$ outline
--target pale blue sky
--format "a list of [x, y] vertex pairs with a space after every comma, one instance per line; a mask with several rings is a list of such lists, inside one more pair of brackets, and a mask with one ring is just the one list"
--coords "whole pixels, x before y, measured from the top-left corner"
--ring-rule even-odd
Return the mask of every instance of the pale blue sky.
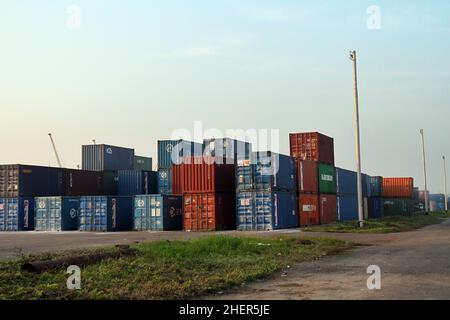
[[[288, 132], [319, 131], [334, 137], [337, 166], [355, 169], [352, 82], [352, 66], [347, 54], [350, 49], [358, 49], [359, 61], [363, 170], [373, 175], [396, 176], [414, 176], [422, 186], [418, 128], [426, 129], [430, 182], [433, 192], [443, 192], [441, 154], [450, 156], [448, 120], [450, 116], [450, 2], [445, 0], [423, 1], [260, 1], [217, 0], [211, 1], [118, 1], [4, 0], [1, 5], [0, 22], [1, 55], [0, 98], [2, 124], [0, 128], [1, 163], [56, 164], [46, 133], [52, 131], [65, 165], [75, 167], [80, 161], [81, 146], [95, 138], [97, 142], [134, 147], [138, 154], [156, 156], [156, 140], [169, 137], [172, 131], [179, 128], [192, 128], [194, 120], [202, 120], [207, 128], [279, 128], [281, 132], [281, 151], [288, 153]], [[67, 8], [71, 3], [81, 7], [81, 29], [76, 31], [66, 28]], [[368, 30], [366, 23], [370, 4], [381, 8], [381, 30]]]

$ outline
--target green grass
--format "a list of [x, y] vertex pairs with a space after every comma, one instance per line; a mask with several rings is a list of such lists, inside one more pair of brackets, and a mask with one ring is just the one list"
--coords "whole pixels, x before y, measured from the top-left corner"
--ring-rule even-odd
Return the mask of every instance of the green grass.
[[430, 225], [442, 223], [442, 218], [450, 217], [448, 214], [433, 213], [427, 216], [423, 215], [407, 216], [386, 217], [382, 219], [377, 219], [365, 221], [365, 224], [363, 228], [359, 228], [357, 221], [339, 222], [327, 225], [313, 226], [305, 228], [304, 231], [313, 232], [324, 232], [347, 233], [385, 233], [402, 232], [415, 230]]
[[[25, 257], [12, 261], [0, 262], [0, 299], [179, 299], [196, 297], [221, 291], [243, 283], [267, 276], [288, 266], [293, 263], [311, 260], [326, 255], [335, 254], [352, 246], [350, 242], [322, 238], [305, 240], [297, 237], [280, 237], [267, 239], [244, 237], [213, 236], [196, 240], [171, 242], [165, 241], [139, 244], [133, 246], [138, 252], [136, 256], [104, 261], [100, 263], [84, 267], [81, 274], [82, 289], [74, 291], [66, 289], [67, 275], [64, 270], [56, 270], [38, 275], [20, 271], [20, 267]], [[34, 259], [50, 259], [61, 257], [61, 255], [34, 256]]]

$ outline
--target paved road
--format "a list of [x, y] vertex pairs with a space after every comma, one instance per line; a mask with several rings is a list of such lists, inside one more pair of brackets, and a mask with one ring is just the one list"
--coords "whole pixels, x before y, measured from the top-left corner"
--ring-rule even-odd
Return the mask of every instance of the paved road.
[[[336, 237], [351, 239], [370, 245], [356, 248], [341, 255], [328, 257], [313, 262], [303, 263], [293, 266], [282, 273], [275, 275], [269, 279], [258, 281], [222, 295], [208, 297], [214, 299], [253, 299], [257, 300], [272, 299], [422, 299], [450, 299], [450, 218], [442, 224], [430, 226], [418, 231], [394, 234], [374, 235], [345, 235]], [[367, 290], [367, 283], [368, 276], [367, 267], [371, 265], [378, 265], [381, 269], [381, 290]]]

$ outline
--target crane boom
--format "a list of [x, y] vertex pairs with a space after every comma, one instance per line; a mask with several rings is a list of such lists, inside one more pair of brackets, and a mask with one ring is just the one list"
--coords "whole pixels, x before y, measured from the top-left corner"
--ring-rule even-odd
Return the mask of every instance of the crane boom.
[[48, 133], [53, 149], [58, 163], [59, 167], [62, 168], [62, 164], [56, 148], [56, 146], [51, 133]]

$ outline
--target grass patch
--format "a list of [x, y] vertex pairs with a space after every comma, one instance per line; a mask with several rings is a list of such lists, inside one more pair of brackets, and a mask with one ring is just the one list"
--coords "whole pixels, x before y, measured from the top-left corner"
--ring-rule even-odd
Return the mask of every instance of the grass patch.
[[[84, 267], [81, 274], [82, 289], [74, 291], [66, 289], [67, 275], [64, 270], [56, 270], [39, 274], [32, 274], [20, 271], [20, 267], [26, 257], [11, 261], [0, 262], [0, 299], [184, 299], [214, 293], [250, 281], [267, 276], [286, 267], [290, 264], [314, 259], [326, 255], [335, 254], [352, 246], [350, 242], [331, 239], [302, 239], [295, 237], [273, 237], [266, 239], [246, 237], [211, 236], [190, 241], [180, 241], [172, 242], [166, 241], [138, 244], [133, 246], [138, 252], [137, 256], [104, 261], [100, 263]], [[40, 255], [32, 258], [54, 259], [62, 255]]]
[[304, 231], [313, 232], [323, 232], [346, 233], [389, 233], [411, 231], [430, 225], [442, 223], [442, 218], [450, 217], [450, 215], [435, 213], [429, 215], [401, 216], [387, 217], [380, 219], [369, 220], [365, 221], [365, 225], [363, 228], [359, 228], [357, 221], [338, 222], [332, 224], [308, 227], [304, 229]]

